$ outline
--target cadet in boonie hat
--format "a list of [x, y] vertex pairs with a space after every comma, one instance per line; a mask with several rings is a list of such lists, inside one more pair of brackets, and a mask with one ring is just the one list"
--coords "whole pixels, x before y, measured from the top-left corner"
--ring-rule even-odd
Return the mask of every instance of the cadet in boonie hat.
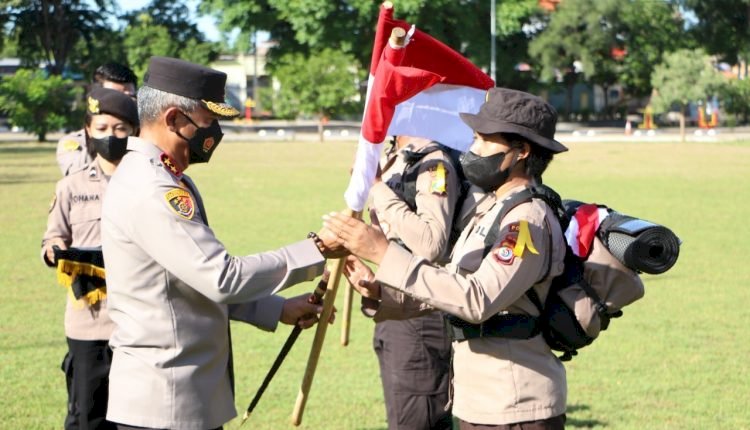
[[551, 160], [554, 154], [567, 151], [566, 147], [554, 139], [557, 119], [557, 112], [551, 105], [539, 97], [520, 91], [503, 88], [493, 88], [487, 91], [486, 100], [477, 114], [461, 113], [461, 119], [475, 131], [476, 139], [469, 151], [462, 157], [461, 164], [468, 181], [488, 192], [497, 192], [507, 182], [517, 182], [523, 177], [541, 183], [541, 176]]

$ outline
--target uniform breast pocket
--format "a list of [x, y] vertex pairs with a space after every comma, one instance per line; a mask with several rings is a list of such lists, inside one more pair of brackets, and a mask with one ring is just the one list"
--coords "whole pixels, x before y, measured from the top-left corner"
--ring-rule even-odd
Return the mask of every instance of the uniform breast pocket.
[[73, 237], [73, 241], [77, 243], [85, 243], [92, 240], [99, 241], [100, 224], [101, 220], [101, 204], [73, 204], [70, 213], [70, 221]]

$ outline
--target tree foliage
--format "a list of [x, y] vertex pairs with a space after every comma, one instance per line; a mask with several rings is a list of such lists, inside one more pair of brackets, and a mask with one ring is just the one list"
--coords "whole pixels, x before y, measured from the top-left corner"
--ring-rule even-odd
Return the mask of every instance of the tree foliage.
[[720, 91], [725, 82], [723, 78], [711, 63], [711, 59], [707, 56], [703, 50], [691, 50], [683, 49], [665, 55], [663, 63], [656, 66], [652, 78], [652, 83], [654, 90], [651, 103], [655, 113], [668, 111], [674, 104], [679, 105], [681, 118], [680, 122], [681, 134], [684, 142], [684, 120], [685, 110], [689, 103], [705, 100]]
[[690, 28], [690, 32], [700, 44], [710, 54], [718, 55], [724, 60], [734, 65], [741, 57], [745, 60], [750, 60], [750, 0], [680, 0], [685, 9], [689, 10], [695, 14], [697, 22]]
[[293, 118], [300, 116], [314, 116], [321, 120], [332, 116], [350, 113], [357, 104], [356, 99], [358, 95], [357, 76], [355, 61], [352, 56], [332, 49], [324, 49], [314, 55], [306, 56], [299, 53], [285, 54], [273, 69], [273, 73], [280, 84], [280, 89], [273, 101], [274, 110], [279, 116]]
[[123, 46], [127, 56], [127, 61], [138, 76], [143, 76], [147, 68], [149, 58], [155, 55], [176, 57], [189, 61], [205, 65], [217, 58], [219, 53], [217, 44], [208, 42], [192, 20], [185, 1], [152, 0], [147, 6], [127, 14], [122, 18], [128, 23], [124, 30]]
[[[254, 31], [266, 31], [278, 44], [270, 54], [271, 64], [286, 53], [299, 53], [305, 55], [328, 48], [335, 48], [354, 57], [363, 80], [369, 67], [375, 28], [380, 2], [369, 0], [249, 0], [241, 2], [229, 0], [202, 0], [201, 10], [215, 17], [224, 32], [240, 29], [239, 41], [249, 41]], [[399, 0], [395, 6], [395, 16], [416, 26], [466, 56], [479, 67], [487, 68], [490, 62], [490, 8], [487, 0], [465, 0], [458, 2], [454, 0]], [[506, 0], [497, 2], [499, 83], [508, 84], [524, 78], [513, 67], [520, 61], [527, 59], [525, 47], [530, 36], [524, 30], [524, 25], [532, 23], [540, 13], [537, 0]]]
[[26, 66], [36, 66], [42, 62], [46, 63], [48, 71], [55, 76], [61, 74], [68, 63], [69, 57], [79, 42], [90, 45], [110, 29], [104, 19], [113, 8], [112, 0], [31, 0], [29, 1], [6, 1], [2, 3], [2, 12], [0, 20], [8, 31], [7, 37], [15, 39], [17, 46], [17, 52]]
[[79, 87], [74, 86], [71, 80], [65, 79], [58, 75], [51, 75], [41, 70], [19, 70], [14, 76], [5, 76], [0, 84], [0, 104], [4, 113], [8, 115], [11, 123], [37, 135], [39, 141], [43, 141], [49, 131], [57, 130], [67, 126], [72, 126], [75, 118], [73, 106], [74, 100], [78, 99], [82, 91]]

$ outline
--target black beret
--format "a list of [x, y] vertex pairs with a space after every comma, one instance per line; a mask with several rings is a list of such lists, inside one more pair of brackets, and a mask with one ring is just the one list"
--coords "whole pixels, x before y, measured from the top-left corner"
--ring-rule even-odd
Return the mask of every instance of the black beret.
[[92, 115], [105, 114], [109, 114], [115, 116], [124, 121], [126, 121], [135, 127], [138, 127], [139, 123], [137, 107], [136, 102], [129, 96], [119, 91], [101, 87], [94, 87], [89, 93], [87, 97], [87, 112]]
[[504, 133], [517, 134], [524, 137], [530, 141], [555, 153], [563, 152], [569, 149], [554, 139], [557, 119], [557, 112], [550, 104], [538, 97], [525, 92], [504, 88], [490, 88], [486, 95], [486, 100], [477, 114], [461, 113], [461, 119], [476, 132], [484, 134]]
[[230, 118], [239, 115], [239, 111], [225, 102], [225, 87], [227, 75], [222, 72], [200, 65], [175, 58], [154, 56], [150, 60], [147, 72], [144, 77], [144, 85], [169, 93], [193, 99], [199, 100], [207, 110], [221, 117]]

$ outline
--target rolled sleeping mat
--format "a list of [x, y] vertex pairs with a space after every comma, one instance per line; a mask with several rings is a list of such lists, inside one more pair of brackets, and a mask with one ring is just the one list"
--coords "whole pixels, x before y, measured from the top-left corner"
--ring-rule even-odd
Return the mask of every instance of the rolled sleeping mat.
[[[668, 228], [648, 221], [625, 215], [608, 208], [608, 214], [601, 222], [597, 229], [596, 234], [611, 254], [625, 266], [633, 270], [650, 274], [661, 274], [670, 269], [677, 262], [681, 240]], [[572, 214], [583, 203], [566, 199], [563, 203], [567, 213]]]

